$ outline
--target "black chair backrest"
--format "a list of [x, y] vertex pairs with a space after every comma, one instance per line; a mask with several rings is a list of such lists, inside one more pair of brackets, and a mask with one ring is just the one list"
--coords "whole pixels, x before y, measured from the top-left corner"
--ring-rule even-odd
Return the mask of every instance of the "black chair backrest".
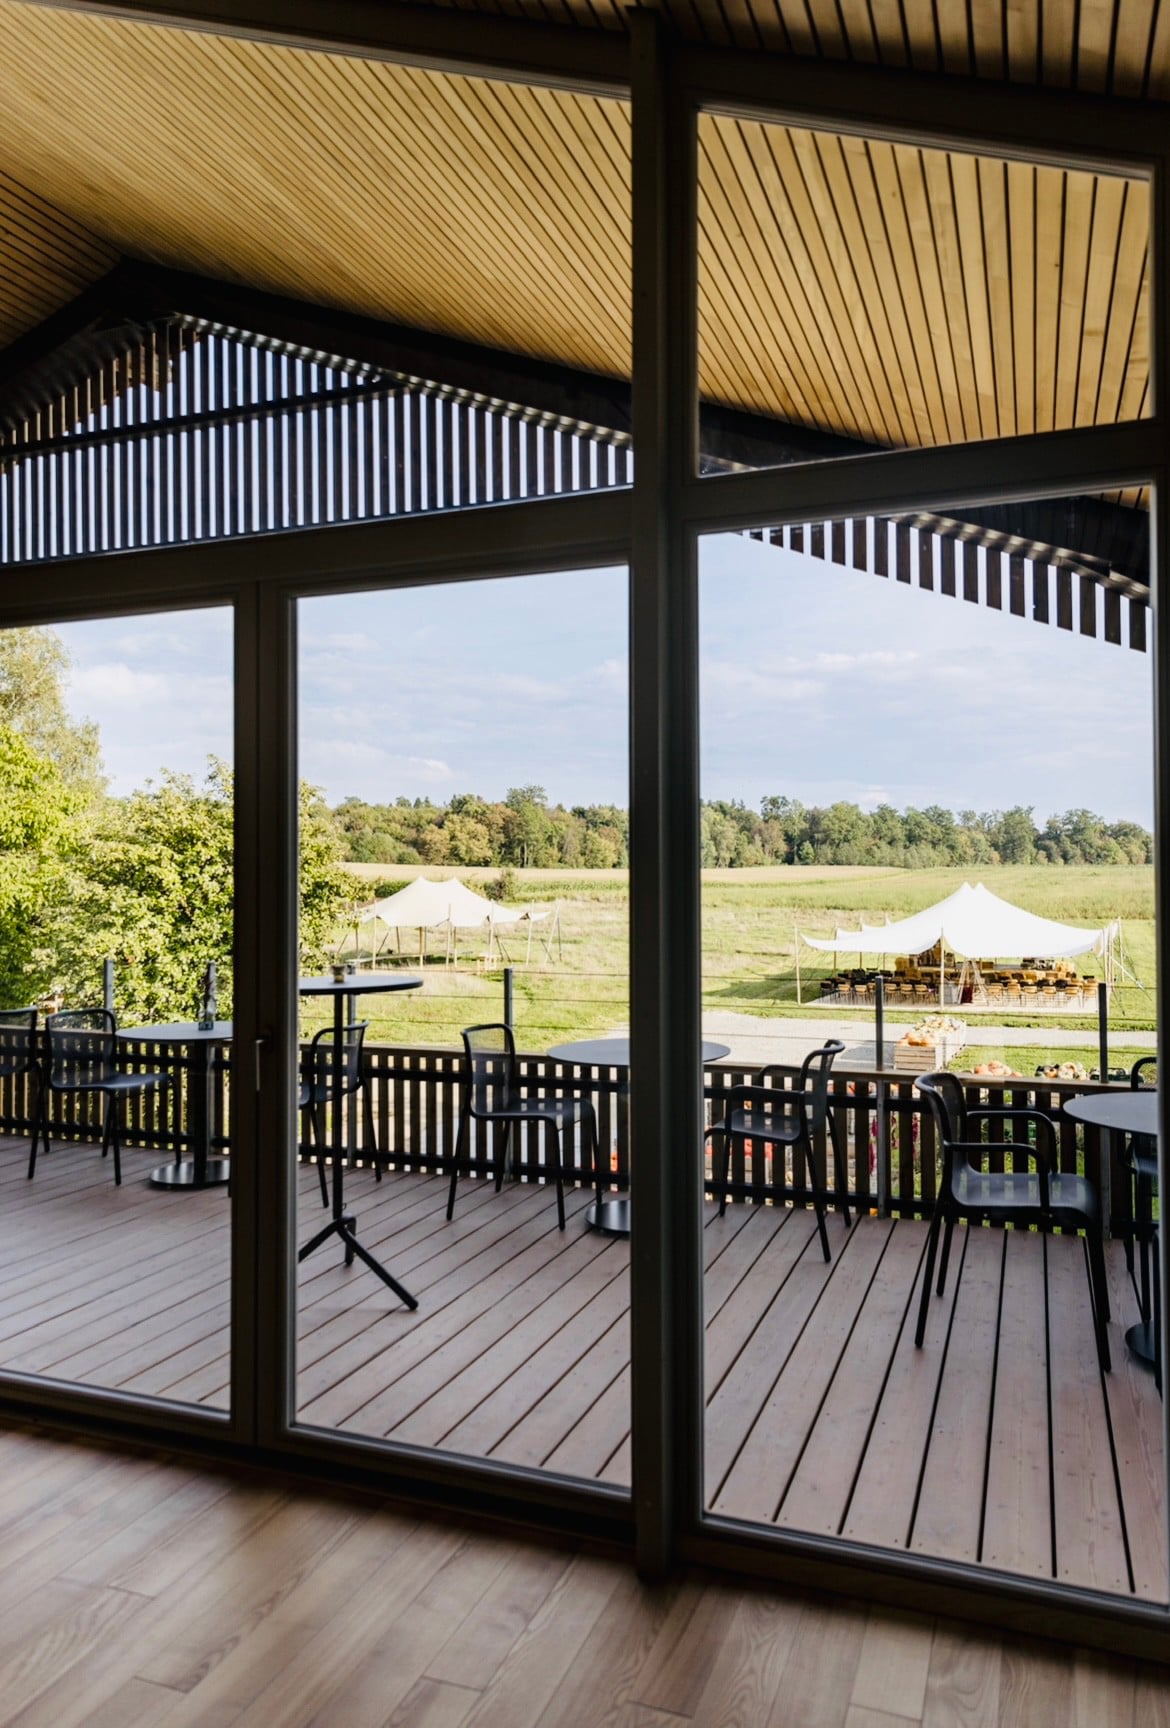
[[318, 1031], [312, 1039], [303, 1078], [309, 1085], [333, 1093], [348, 1094], [356, 1091], [362, 1083], [362, 1053], [368, 1022], [358, 1022], [342, 1028], [342, 1036], [339, 1044], [333, 1025]]
[[[954, 1179], [956, 1157], [955, 1146], [966, 1139], [967, 1131], [966, 1105], [962, 1085], [953, 1074], [945, 1070], [918, 1076], [915, 1084], [925, 1099], [933, 1117], [943, 1155], [943, 1176], [940, 1197], [950, 1193]], [[964, 1152], [962, 1162], [969, 1162]]]
[[465, 1078], [469, 1088], [470, 1109], [473, 1116], [486, 1116], [507, 1107], [515, 1091], [515, 1048], [512, 1030], [504, 1023], [488, 1023], [464, 1029], [462, 1036], [465, 1050], [466, 1070]]
[[63, 1011], [47, 1016], [45, 1022], [50, 1062], [50, 1085], [98, 1083], [116, 1071], [116, 1021], [112, 1011], [102, 1008]]
[[1158, 1082], [1158, 1058], [1156, 1054], [1139, 1059], [1133, 1066], [1130, 1075], [1130, 1084], [1132, 1089], [1156, 1089]]
[[0, 1011], [0, 1074], [15, 1075], [35, 1066], [38, 1058], [37, 1025], [37, 1009], [28, 1009]]
[[815, 1132], [824, 1127], [827, 1116], [830, 1071], [837, 1055], [845, 1049], [844, 1042], [830, 1039], [820, 1048], [808, 1053], [801, 1066], [799, 1090], [807, 1094], [805, 1103], [810, 1131]]

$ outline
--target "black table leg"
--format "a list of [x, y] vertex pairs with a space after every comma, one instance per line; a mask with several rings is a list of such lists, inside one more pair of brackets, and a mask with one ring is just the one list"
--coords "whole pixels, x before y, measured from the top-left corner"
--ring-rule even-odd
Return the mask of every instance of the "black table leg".
[[149, 1176], [150, 1185], [162, 1188], [200, 1189], [228, 1184], [231, 1172], [229, 1159], [210, 1156], [211, 1128], [213, 1117], [212, 1093], [213, 1055], [216, 1046], [208, 1040], [198, 1039], [188, 1046], [188, 1076], [187, 1089], [188, 1141], [192, 1156], [179, 1162], [158, 1166]]
[[343, 1190], [343, 1136], [344, 1096], [340, 1090], [342, 1069], [341, 1052], [347, 1020], [353, 1020], [353, 994], [339, 990], [334, 993], [334, 1049], [332, 1117], [330, 1139], [330, 1154], [332, 1158], [331, 1215], [329, 1222], [298, 1250], [298, 1264], [334, 1235], [344, 1244], [347, 1267], [357, 1257], [387, 1285], [410, 1310], [418, 1309], [418, 1301], [357, 1240], [355, 1217], [345, 1214]]

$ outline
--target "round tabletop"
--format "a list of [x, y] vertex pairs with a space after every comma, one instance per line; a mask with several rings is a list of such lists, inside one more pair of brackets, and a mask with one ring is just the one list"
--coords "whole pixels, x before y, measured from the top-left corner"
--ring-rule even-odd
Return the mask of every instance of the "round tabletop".
[[201, 1028], [196, 1022], [174, 1023], [137, 1027], [119, 1028], [117, 1036], [122, 1039], [163, 1044], [223, 1043], [232, 1041], [233, 1026], [231, 1021], [217, 1021], [211, 1028]]
[[1099, 1093], [1078, 1096], [1064, 1101], [1063, 1110], [1066, 1115], [1082, 1122], [1112, 1131], [1154, 1136], [1158, 1133], [1158, 1093], [1154, 1090], [1118, 1089]]
[[301, 995], [350, 995], [380, 993], [421, 988], [423, 982], [422, 978], [410, 975], [363, 973], [348, 974], [343, 980], [335, 980], [330, 976], [300, 977], [298, 989]]
[[[550, 1048], [548, 1055], [555, 1060], [581, 1065], [604, 1066], [628, 1066], [630, 1059], [630, 1039], [625, 1037], [585, 1039]], [[717, 1042], [703, 1041], [701, 1049], [704, 1065], [716, 1061], [729, 1054], [729, 1047]]]

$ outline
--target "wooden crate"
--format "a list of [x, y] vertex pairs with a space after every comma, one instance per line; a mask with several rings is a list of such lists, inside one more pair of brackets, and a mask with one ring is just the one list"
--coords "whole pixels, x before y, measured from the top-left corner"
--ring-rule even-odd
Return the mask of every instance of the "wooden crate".
[[964, 1048], [966, 1041], [965, 1032], [940, 1033], [933, 1044], [925, 1045], [920, 1044], [910, 1045], [900, 1039], [894, 1046], [894, 1067], [897, 1071], [915, 1073], [927, 1073], [944, 1066]]

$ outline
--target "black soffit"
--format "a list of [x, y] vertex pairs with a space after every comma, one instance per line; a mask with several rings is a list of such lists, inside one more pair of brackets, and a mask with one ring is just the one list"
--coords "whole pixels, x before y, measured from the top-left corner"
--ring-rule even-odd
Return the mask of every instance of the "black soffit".
[[[211, 279], [127, 260], [0, 355], [0, 443], [14, 458], [77, 445], [68, 398], [91, 412], [110, 390], [147, 379], [133, 359], [159, 350], [158, 332], [178, 349], [210, 333], [347, 374], [350, 402], [363, 394], [412, 393], [489, 410], [493, 415], [621, 450], [630, 447], [631, 404], [629, 382]], [[1091, 496], [904, 514], [887, 519], [894, 538], [852, 522], [756, 534], [840, 564], [906, 580], [910, 563], [920, 583], [1001, 609], [1004, 590], [1011, 611], [1120, 643], [1122, 600], [1129, 602], [1131, 647], [1145, 648], [1144, 611], [1149, 599], [1149, 519], [1146, 511]], [[878, 446], [706, 402], [699, 417], [703, 472], [715, 473], [874, 453]], [[980, 584], [969, 552], [956, 582], [947, 543], [984, 551]], [[162, 420], [117, 429], [123, 439], [167, 430]], [[253, 399], [221, 411], [222, 422], [256, 413]], [[943, 552], [907, 554], [906, 534], [926, 545], [939, 541]], [[1021, 599], [1021, 569], [1031, 577], [1032, 604]], [[1055, 605], [1047, 604], [1049, 571], [1056, 571]]]

